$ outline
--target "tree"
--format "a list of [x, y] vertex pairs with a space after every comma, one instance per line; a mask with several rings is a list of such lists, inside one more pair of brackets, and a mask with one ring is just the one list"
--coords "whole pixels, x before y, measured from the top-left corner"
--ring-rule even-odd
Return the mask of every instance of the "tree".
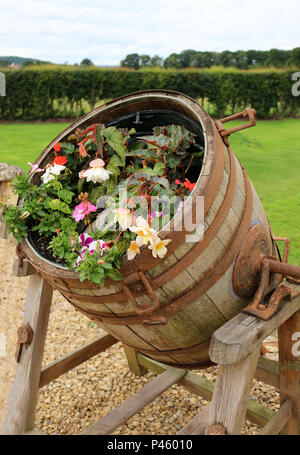
[[273, 48], [273, 49], [270, 50], [269, 53], [268, 65], [271, 66], [280, 67], [278, 68], [285, 66], [287, 61], [289, 57], [287, 51], [282, 50]]
[[151, 57], [149, 55], [145, 54], [144, 54], [140, 56], [140, 65], [143, 67], [151, 66]]
[[155, 55], [155, 56], [151, 58], [151, 66], [153, 67], [157, 67], [157, 66], [159, 67], [163, 66], [164, 60], [163, 58], [157, 55]]
[[139, 54], [135, 53], [131, 54], [128, 54], [125, 58], [125, 59], [120, 62], [120, 63], [122, 67], [133, 68], [137, 70], [140, 68], [140, 58]]
[[93, 62], [88, 58], [86, 58], [81, 61], [80, 66], [93, 66]]
[[240, 69], [247, 69], [248, 66], [247, 61], [247, 55], [245, 51], [239, 50], [235, 52], [233, 52], [233, 60], [234, 66]]
[[220, 57], [220, 61], [221, 65], [225, 67], [229, 67], [234, 66], [234, 60], [232, 51], [226, 50], [222, 52], [221, 51]]
[[192, 66], [192, 62], [194, 58], [197, 53], [197, 51], [190, 49], [182, 51], [179, 55], [180, 59], [180, 67], [182, 68], [186, 68]]
[[172, 68], [179, 69], [180, 67], [180, 58], [179, 54], [175, 53], [173, 53], [165, 59], [164, 63], [164, 67], [167, 68]]
[[300, 47], [296, 47], [298, 48], [294, 48], [291, 52], [291, 63], [297, 66], [300, 66]]

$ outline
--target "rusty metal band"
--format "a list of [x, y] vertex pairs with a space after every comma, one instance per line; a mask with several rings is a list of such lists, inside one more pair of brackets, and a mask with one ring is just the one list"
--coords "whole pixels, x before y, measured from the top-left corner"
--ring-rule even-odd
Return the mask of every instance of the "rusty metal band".
[[[196, 206], [195, 201], [197, 196], [204, 196], [204, 218], [211, 207], [211, 205], [215, 198], [223, 178], [225, 164], [224, 151], [224, 144], [219, 144], [217, 141], [216, 146], [216, 150], [211, 170], [207, 180], [204, 185], [199, 183], [195, 189], [195, 192], [193, 196], [192, 219], [196, 218]], [[140, 255], [131, 262], [127, 262], [121, 269], [121, 273], [126, 275], [137, 270], [147, 271], [164, 260], [175, 251], [179, 244], [184, 242], [186, 235], [191, 233], [182, 228], [180, 231], [170, 231], [172, 232], [163, 231], [160, 235], [162, 239], [167, 237], [173, 241], [168, 245], [168, 251], [166, 256], [162, 259], [154, 258], [150, 250], [146, 248], [142, 250]]]
[[[209, 288], [215, 284], [233, 262], [239, 253], [242, 243], [248, 231], [251, 222], [253, 206], [253, 201], [252, 192], [249, 179], [243, 168], [243, 173], [246, 185], [246, 194], [245, 205], [243, 215], [234, 235], [230, 249], [226, 251], [212, 270], [208, 270], [204, 275], [202, 280], [198, 284], [175, 300], [169, 303], [152, 313], [152, 316], [172, 316], [181, 310], [186, 306], [193, 302], [203, 295]], [[122, 325], [141, 324], [145, 318], [144, 316], [120, 317], [106, 317], [100, 316], [96, 313], [85, 313], [92, 315], [99, 320], [108, 324]], [[85, 301], [87, 300], [87, 296], [85, 296]]]

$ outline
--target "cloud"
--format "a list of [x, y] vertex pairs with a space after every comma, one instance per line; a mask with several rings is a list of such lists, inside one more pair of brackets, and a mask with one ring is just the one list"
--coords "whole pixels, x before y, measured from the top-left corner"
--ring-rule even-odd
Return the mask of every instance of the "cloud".
[[60, 63], [67, 61], [71, 63], [79, 62], [86, 57], [91, 58], [95, 64], [116, 65], [129, 53], [135, 52], [166, 57], [172, 52], [179, 52], [184, 49], [209, 50], [268, 49], [274, 47], [289, 49], [299, 45], [299, 27], [298, 2], [294, 0], [279, 1], [271, 0], [243, 0], [212, 0], [208, 2], [189, 0], [155, 0], [144, 2], [133, 0], [108, 2], [104, 1], [54, 0], [50, 1], [46, 0], [0, 0], [1, 16], [0, 43], [0, 55], [17, 55], [42, 59]]

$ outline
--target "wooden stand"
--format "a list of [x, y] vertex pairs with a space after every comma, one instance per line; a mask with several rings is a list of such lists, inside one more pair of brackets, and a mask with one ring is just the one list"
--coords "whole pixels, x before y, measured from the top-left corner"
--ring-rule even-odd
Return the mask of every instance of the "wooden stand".
[[[245, 417], [263, 427], [261, 434], [277, 434], [282, 431], [288, 434], [300, 434], [300, 393], [299, 384], [300, 376], [299, 357], [295, 345], [295, 333], [300, 331], [300, 296], [290, 302], [283, 300], [280, 309], [277, 314], [267, 321], [241, 313], [225, 324], [214, 333], [210, 349], [211, 360], [219, 365], [216, 384], [188, 370], [171, 367], [151, 359], [129, 347], [124, 346], [129, 366], [134, 373], [141, 375], [148, 369], [158, 374], [156, 378], [100, 420], [86, 429], [82, 434], [110, 434], [174, 383], [178, 383], [195, 393], [212, 402], [190, 421], [178, 434], [240, 434]], [[48, 283], [30, 267], [23, 267], [22, 271], [15, 265], [15, 273], [18, 277], [31, 274], [25, 309], [23, 328], [19, 331], [18, 362], [15, 380], [9, 397], [7, 412], [2, 430], [3, 434], [44, 434], [41, 430], [34, 428], [34, 418], [39, 389], [81, 363], [118, 342], [113, 336], [107, 334], [41, 369], [43, 355], [52, 296], [52, 289]], [[280, 410], [275, 414], [270, 409], [248, 399], [254, 377], [280, 389]], [[277, 328], [279, 328], [279, 364], [259, 357], [260, 344]]]

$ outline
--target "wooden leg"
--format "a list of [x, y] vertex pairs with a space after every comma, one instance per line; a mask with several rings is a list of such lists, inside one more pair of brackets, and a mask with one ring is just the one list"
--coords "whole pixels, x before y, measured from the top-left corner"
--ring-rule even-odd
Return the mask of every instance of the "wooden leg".
[[129, 367], [133, 373], [134, 373], [139, 376], [141, 376], [145, 374], [147, 370], [147, 369], [140, 365], [137, 358], [137, 353], [135, 349], [129, 346], [123, 344], [124, 351], [128, 362]]
[[207, 434], [210, 434], [210, 428], [216, 424], [220, 424], [225, 427], [227, 434], [240, 434], [241, 428], [244, 422], [248, 401], [257, 365], [259, 355], [259, 351], [256, 347], [252, 354], [248, 355], [245, 359], [238, 363], [233, 365], [220, 365], [211, 403], [209, 407], [209, 413]]
[[39, 385], [41, 368], [47, 330], [50, 309], [52, 297], [52, 287], [40, 275], [34, 274], [30, 278], [26, 302], [24, 318], [24, 324], [29, 324], [33, 331], [33, 337], [30, 345], [23, 348], [20, 361], [17, 365], [15, 380], [11, 391], [8, 400], [7, 412], [2, 430], [3, 434], [22, 434], [24, 431], [32, 429], [34, 425], [34, 417], [38, 396]]
[[300, 338], [300, 311], [297, 311], [285, 322], [280, 326], [278, 331], [279, 345], [279, 375], [280, 397], [280, 402], [283, 403], [288, 397], [292, 402], [292, 416], [284, 428], [285, 432], [290, 435], [300, 434], [300, 350], [299, 342]]

